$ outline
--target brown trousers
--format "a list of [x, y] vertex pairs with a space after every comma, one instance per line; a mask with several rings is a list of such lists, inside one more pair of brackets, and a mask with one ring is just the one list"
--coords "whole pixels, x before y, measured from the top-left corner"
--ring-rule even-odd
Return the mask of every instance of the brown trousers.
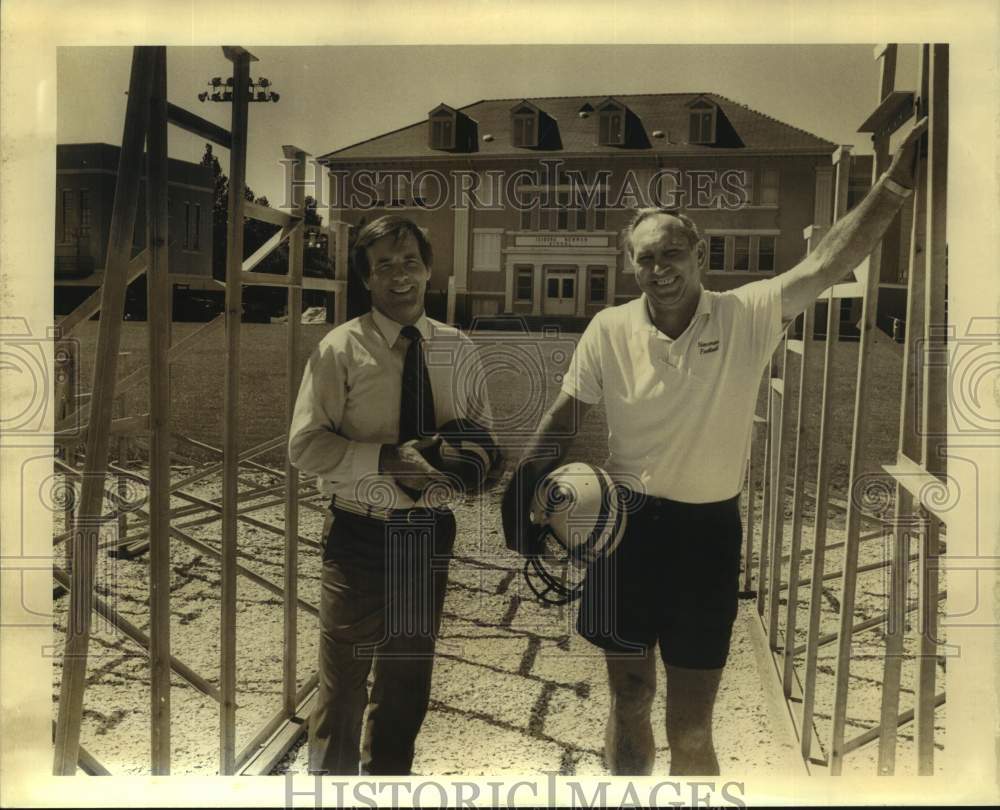
[[[314, 773], [353, 775], [360, 773], [376, 775], [404, 775], [410, 773], [415, 740], [426, 713], [429, 700], [435, 643], [439, 628], [455, 531], [455, 518], [449, 511], [411, 510], [385, 521], [369, 518], [334, 509], [332, 526], [327, 534], [321, 582], [318, 701], [310, 719], [309, 744], [309, 769]], [[369, 712], [361, 741], [362, 723], [366, 706]]]

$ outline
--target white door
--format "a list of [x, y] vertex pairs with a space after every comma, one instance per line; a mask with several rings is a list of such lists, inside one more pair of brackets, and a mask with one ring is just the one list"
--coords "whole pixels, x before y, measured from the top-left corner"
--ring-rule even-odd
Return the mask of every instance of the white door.
[[548, 271], [546, 275], [544, 310], [545, 314], [560, 315], [574, 315], [576, 310], [576, 273], [563, 271]]

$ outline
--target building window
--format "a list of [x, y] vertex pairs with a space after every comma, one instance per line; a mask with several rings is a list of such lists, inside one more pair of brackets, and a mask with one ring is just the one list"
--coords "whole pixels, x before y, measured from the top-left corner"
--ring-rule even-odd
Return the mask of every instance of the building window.
[[777, 169], [764, 169], [761, 176], [760, 204], [765, 205], [778, 205], [779, 178], [779, 173]]
[[736, 271], [749, 271], [749, 235], [738, 235], [734, 237], [734, 254], [733, 269]]
[[624, 141], [623, 111], [619, 110], [609, 110], [601, 113], [599, 124], [599, 144], [604, 145], [621, 145]]
[[436, 149], [453, 149], [455, 144], [454, 121], [450, 115], [446, 117], [431, 118], [431, 140], [430, 147]]
[[590, 269], [588, 291], [588, 302], [591, 304], [605, 304], [607, 299], [607, 278], [605, 269]]
[[79, 232], [81, 239], [86, 239], [90, 237], [91, 216], [90, 195], [88, 189], [81, 189], [79, 194], [80, 206], [79, 218], [80, 220], [80, 228]]
[[62, 193], [61, 207], [62, 225], [62, 242], [67, 243], [72, 240], [72, 225], [71, 221], [72, 211], [72, 191], [66, 188]]
[[761, 236], [758, 240], [757, 270], [763, 272], [774, 272], [775, 245], [775, 236]]
[[710, 144], [716, 141], [716, 125], [717, 109], [715, 105], [705, 99], [693, 102], [690, 106], [689, 119], [689, 143], [696, 144]]
[[498, 271], [500, 267], [501, 243], [501, 234], [488, 232], [473, 232], [473, 270], [481, 270]]
[[725, 270], [725, 237], [721, 236], [711, 236], [709, 239], [709, 270], [713, 270], [720, 271]]
[[533, 147], [537, 146], [537, 116], [532, 112], [519, 112], [512, 115], [513, 135], [513, 145], [520, 147]]
[[190, 249], [191, 243], [191, 206], [189, 202], [184, 202], [184, 226], [183, 249]]
[[515, 300], [519, 302], [531, 302], [533, 293], [533, 268], [517, 269], [516, 277]]
[[201, 212], [201, 205], [197, 203], [194, 207], [193, 232], [193, 250], [198, 251], [200, 250], [200, 234]]

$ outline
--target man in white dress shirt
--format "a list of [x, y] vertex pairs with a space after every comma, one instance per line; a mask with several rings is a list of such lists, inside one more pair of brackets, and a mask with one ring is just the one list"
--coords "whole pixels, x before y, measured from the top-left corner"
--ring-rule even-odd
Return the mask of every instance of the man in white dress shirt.
[[784, 328], [824, 290], [839, 281], [869, 255], [911, 191], [920, 127], [898, 149], [892, 164], [864, 200], [832, 227], [817, 249], [790, 271], [722, 293], [704, 290], [701, 281], [707, 250], [692, 220], [676, 211], [642, 209], [624, 235], [642, 297], [596, 314], [582, 335], [558, 396], [543, 419], [504, 496], [502, 509], [507, 545], [529, 555], [539, 553], [539, 531], [526, 510], [539, 479], [564, 459], [575, 429], [590, 406], [603, 400], [609, 428], [607, 470], [621, 485], [639, 489], [626, 500], [638, 506], [628, 514], [628, 530], [614, 554], [589, 566], [577, 620], [577, 632], [604, 651], [609, 679], [610, 710], [605, 733], [605, 757], [614, 774], [650, 774], [655, 757], [650, 712], [656, 689], [655, 647], [665, 665], [667, 688], [666, 728], [672, 775], [719, 774], [712, 733], [712, 713], [736, 615], [742, 527], [738, 508], [759, 381]]
[[[310, 771], [354, 775], [365, 774], [409, 774], [416, 738], [427, 709], [435, 645], [456, 526], [452, 511], [431, 501], [430, 493], [444, 478], [425, 458], [436, 444], [435, 428], [459, 417], [490, 426], [487, 397], [469, 387], [483, 384], [473, 343], [457, 330], [425, 316], [424, 292], [431, 273], [432, 249], [425, 235], [410, 219], [387, 215], [362, 228], [353, 253], [354, 267], [371, 293], [372, 311], [333, 329], [317, 346], [304, 372], [290, 429], [289, 456], [301, 471], [319, 476], [320, 490], [331, 497], [331, 517], [326, 530], [320, 611], [319, 697], [310, 722]], [[367, 705], [368, 717], [362, 742], [362, 718]], [[370, 671], [374, 676], [370, 698], [366, 687]]]

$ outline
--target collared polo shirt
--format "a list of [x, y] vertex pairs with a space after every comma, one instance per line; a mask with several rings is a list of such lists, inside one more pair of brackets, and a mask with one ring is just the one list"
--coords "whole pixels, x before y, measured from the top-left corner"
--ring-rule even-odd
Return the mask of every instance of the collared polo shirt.
[[728, 499], [741, 492], [750, 443], [755, 405], [761, 376], [782, 333], [780, 281], [776, 278], [758, 281], [724, 293], [703, 290], [690, 325], [674, 340], [660, 332], [650, 319], [645, 296], [598, 313], [582, 335], [561, 387], [566, 394], [587, 403], [604, 402], [609, 429], [607, 471], [622, 484], [655, 496], [696, 504]]
[[[289, 456], [292, 463], [305, 473], [317, 475], [320, 492], [354, 503], [392, 509], [421, 506], [396, 485], [392, 477], [378, 472], [379, 455], [382, 444], [397, 444], [403, 368], [408, 341], [400, 336], [402, 325], [374, 310], [332, 329], [319, 343], [304, 370], [289, 432]], [[415, 325], [424, 339], [423, 350], [432, 386], [437, 426], [462, 416], [490, 428], [491, 418], [486, 393], [474, 390], [476, 386], [486, 387], [475, 345], [460, 330], [422, 315]]]

